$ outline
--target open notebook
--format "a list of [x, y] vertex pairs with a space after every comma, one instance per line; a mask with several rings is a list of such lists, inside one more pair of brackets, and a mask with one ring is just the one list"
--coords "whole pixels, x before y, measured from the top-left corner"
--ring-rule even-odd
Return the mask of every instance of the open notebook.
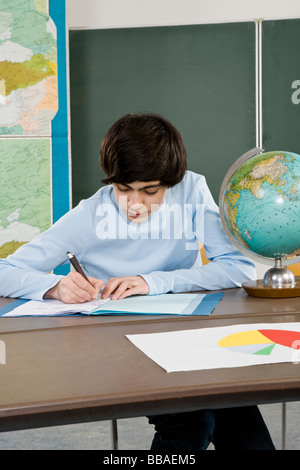
[[5, 317], [36, 316], [86, 315], [209, 315], [214, 309], [223, 296], [223, 292], [219, 293], [205, 294], [192, 293], [174, 294], [165, 294], [150, 296], [133, 296], [121, 300], [99, 299], [81, 304], [65, 304], [62, 302], [54, 300], [35, 301], [31, 300], [19, 299], [5, 306], [0, 309], [0, 316]]

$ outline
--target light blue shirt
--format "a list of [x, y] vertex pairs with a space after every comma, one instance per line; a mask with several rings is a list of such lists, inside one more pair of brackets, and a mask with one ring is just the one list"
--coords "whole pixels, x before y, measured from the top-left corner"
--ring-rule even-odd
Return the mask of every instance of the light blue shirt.
[[[141, 275], [149, 285], [151, 295], [172, 292], [179, 292], [240, 287], [243, 282], [256, 278], [255, 265], [235, 248], [225, 234], [221, 222], [218, 208], [214, 201], [203, 176], [187, 171], [182, 181], [174, 187], [167, 189], [166, 196], [160, 208], [152, 213], [149, 219], [138, 224], [129, 221], [116, 202], [112, 186], [101, 187], [92, 197], [82, 201], [49, 229], [18, 249], [15, 253], [0, 261], [0, 295], [9, 297], [41, 300], [45, 292], [58, 283], [62, 276], [51, 273], [54, 268], [68, 262], [66, 252], [73, 252], [87, 270], [87, 274], [105, 281], [112, 277]], [[199, 241], [204, 244], [206, 255], [211, 262], [203, 267], [199, 249]]]

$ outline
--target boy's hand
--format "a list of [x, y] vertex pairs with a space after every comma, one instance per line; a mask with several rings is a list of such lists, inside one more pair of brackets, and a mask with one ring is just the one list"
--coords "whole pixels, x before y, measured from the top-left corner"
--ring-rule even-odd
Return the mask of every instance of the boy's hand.
[[101, 289], [104, 285], [104, 281], [90, 277], [88, 277], [89, 281], [88, 283], [81, 274], [76, 272], [71, 271], [68, 275], [60, 280], [59, 283], [45, 293], [44, 298], [47, 299], [56, 299], [61, 301], [65, 303], [82, 303], [93, 300], [98, 296]]
[[112, 300], [118, 300], [134, 295], [147, 295], [149, 292], [149, 287], [146, 281], [140, 276], [123, 276], [125, 277], [111, 278], [108, 280], [102, 292], [101, 296], [103, 299], [111, 297]]

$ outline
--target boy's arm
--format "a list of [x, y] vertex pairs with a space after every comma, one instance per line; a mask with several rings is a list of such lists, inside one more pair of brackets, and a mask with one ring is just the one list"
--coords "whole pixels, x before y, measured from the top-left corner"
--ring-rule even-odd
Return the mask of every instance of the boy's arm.
[[161, 271], [157, 271], [146, 274], [141, 274], [149, 286], [150, 290], [150, 294], [159, 294], [169, 292], [179, 292], [201, 290], [215, 290], [227, 288], [240, 287], [242, 283], [251, 280], [256, 279], [256, 273], [255, 264], [238, 250], [236, 249], [228, 238], [222, 226], [218, 208], [211, 194], [204, 179], [199, 180], [199, 186], [194, 188], [195, 200], [193, 217], [195, 230], [194, 231], [196, 238], [203, 243], [207, 257], [211, 262], [203, 266], [195, 266], [188, 269], [180, 269], [167, 272]]
[[242, 283], [256, 278], [256, 273], [254, 265], [251, 261], [242, 260], [239, 256], [231, 256], [230, 258], [216, 259], [212, 262], [204, 266], [166, 272], [164, 271], [156, 271], [149, 274], [143, 274], [142, 276], [149, 286], [149, 294], [152, 295], [170, 292], [184, 292], [202, 290], [214, 290], [237, 287], [240, 287]]
[[13, 254], [4, 259], [0, 259], [0, 295], [7, 297], [32, 299], [33, 300], [42, 300], [45, 293], [58, 284], [65, 276], [53, 274], [52, 270], [58, 266], [63, 264], [68, 263], [66, 251], [71, 250], [77, 251], [80, 243], [79, 236], [76, 238], [75, 243], [78, 242], [78, 246], [74, 246], [74, 233], [76, 229], [80, 235], [83, 230], [78, 229], [79, 220], [82, 216], [74, 210], [64, 216], [48, 230], [34, 238], [31, 242], [27, 243], [22, 246]]

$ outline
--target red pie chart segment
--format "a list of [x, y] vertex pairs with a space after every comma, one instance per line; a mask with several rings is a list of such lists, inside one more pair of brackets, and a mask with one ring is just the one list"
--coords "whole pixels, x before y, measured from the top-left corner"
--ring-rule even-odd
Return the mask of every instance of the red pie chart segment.
[[284, 330], [275, 330], [264, 329], [260, 330], [257, 330], [267, 338], [277, 344], [295, 349], [300, 349], [300, 332]]

